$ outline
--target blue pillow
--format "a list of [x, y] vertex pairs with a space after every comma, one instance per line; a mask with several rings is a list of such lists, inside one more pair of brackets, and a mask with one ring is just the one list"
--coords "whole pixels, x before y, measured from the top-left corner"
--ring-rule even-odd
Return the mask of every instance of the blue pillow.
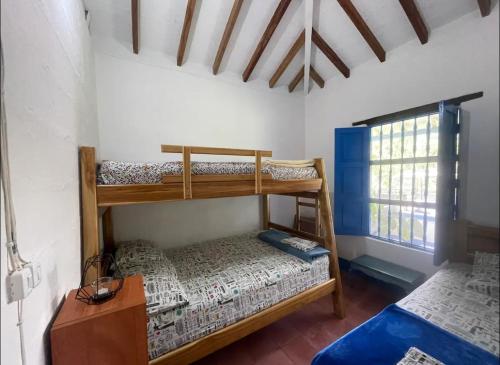
[[290, 245], [280, 242], [284, 239], [292, 237], [292, 236], [286, 233], [280, 231], [274, 230], [268, 230], [262, 232], [258, 234], [258, 238], [263, 241], [287, 253], [297, 257], [307, 262], [311, 263], [315, 258], [330, 254], [330, 251], [321, 246], [318, 246], [306, 252], [300, 250]]

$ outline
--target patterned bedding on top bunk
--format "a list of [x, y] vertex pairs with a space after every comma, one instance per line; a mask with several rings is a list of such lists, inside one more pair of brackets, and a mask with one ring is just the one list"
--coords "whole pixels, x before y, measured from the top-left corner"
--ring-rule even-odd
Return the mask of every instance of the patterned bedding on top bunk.
[[421, 317], [434, 324], [499, 357], [499, 297], [479, 293], [467, 286], [473, 278], [472, 271], [472, 265], [455, 263], [447, 266], [439, 271], [432, 277], [409, 295], [397, 303], [400, 307]]
[[[163, 261], [171, 261], [176, 272], [175, 277], [182, 287], [180, 291], [174, 284], [174, 293], [180, 294], [167, 298], [161, 303], [167, 310], [157, 311], [148, 306], [148, 337], [149, 357], [153, 359], [174, 349], [260, 311], [329, 279], [329, 256], [323, 256], [309, 263], [281, 251], [257, 239], [257, 233], [249, 233], [241, 235], [194, 244], [186, 247], [164, 250], [160, 253], [158, 248], [149, 247], [159, 253], [155, 255], [148, 253], [146, 245], [139, 245], [139, 250], [133, 242], [120, 245], [116, 254], [117, 262], [123, 272], [127, 275], [139, 272], [145, 274], [146, 290], [158, 290], [157, 277], [163, 275], [168, 276], [173, 273], [164, 269]], [[163, 260], [157, 258], [161, 256], [167, 258]]]
[[[161, 183], [162, 176], [169, 175], [181, 175], [183, 172], [183, 163], [179, 161], [171, 162], [143, 163], [135, 162], [103, 161], [98, 169], [97, 178], [97, 183], [103, 185], [138, 184], [154, 184]], [[192, 162], [191, 168], [193, 175], [222, 175], [255, 174], [255, 164], [248, 162]], [[314, 179], [318, 178], [318, 174], [315, 168], [311, 166], [304, 167], [278, 166], [264, 163], [262, 169], [262, 173], [271, 175], [273, 180]]]

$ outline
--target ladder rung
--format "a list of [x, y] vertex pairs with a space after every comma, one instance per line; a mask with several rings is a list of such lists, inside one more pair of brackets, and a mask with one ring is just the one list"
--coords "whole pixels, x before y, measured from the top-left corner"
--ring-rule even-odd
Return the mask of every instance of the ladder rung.
[[297, 204], [301, 206], [304, 206], [314, 208], [316, 207], [316, 204], [312, 203], [303, 202], [299, 201]]

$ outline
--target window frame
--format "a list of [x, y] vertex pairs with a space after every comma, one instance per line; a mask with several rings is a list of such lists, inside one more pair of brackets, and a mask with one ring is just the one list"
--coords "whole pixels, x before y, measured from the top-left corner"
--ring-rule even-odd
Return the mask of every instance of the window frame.
[[[427, 110], [416, 113], [410, 113], [378, 123], [369, 125], [370, 129], [369, 149], [370, 153], [369, 162], [369, 190], [368, 209], [371, 209], [371, 204], [377, 204], [377, 235], [372, 233], [372, 215], [370, 210], [369, 219], [369, 232], [368, 236], [382, 241], [431, 253], [435, 251], [435, 230], [433, 242], [428, 242], [427, 227], [429, 217], [427, 209], [434, 209], [434, 222], [436, 222], [437, 208], [437, 200], [428, 203], [429, 181], [429, 163], [438, 163], [439, 153], [439, 147], [435, 156], [429, 156], [431, 129], [431, 115], [438, 115], [439, 120], [439, 110]], [[381, 199], [382, 179], [382, 169], [383, 165], [400, 165], [399, 190], [399, 199], [392, 199], [392, 167], [389, 168], [389, 182], [388, 199]], [[425, 163], [425, 173], [424, 202], [415, 201], [415, 185], [416, 167], [417, 163]], [[424, 117], [427, 119], [426, 124], [426, 153], [424, 157], [416, 157], [417, 145], [417, 120]], [[413, 198], [409, 201], [403, 200], [403, 168], [404, 164], [412, 164], [412, 185], [411, 194]], [[404, 122], [408, 120], [413, 120], [413, 148], [412, 157], [404, 157], [405, 146], [404, 142], [405, 136]], [[415, 243], [414, 230], [415, 219], [414, 221], [415, 208], [424, 208], [422, 241]], [[403, 240], [402, 233], [402, 214], [403, 207], [411, 207], [410, 230], [410, 241]], [[401, 121], [401, 158], [393, 159], [394, 124]], [[390, 159], [382, 159], [383, 133], [382, 129], [384, 125], [390, 125]], [[398, 233], [399, 240], [391, 238], [391, 206], [399, 206]], [[371, 155], [372, 147], [372, 129], [380, 126], [379, 149], [379, 160], [373, 160]], [[380, 233], [381, 223], [381, 208], [384, 204], [388, 207], [387, 216], [388, 225], [387, 230], [387, 237], [383, 237]], [[378, 180], [378, 198], [372, 198], [372, 166], [379, 166]], [[440, 139], [439, 123], [437, 129], [438, 144]], [[438, 178], [436, 175], [436, 187], [437, 192]]]

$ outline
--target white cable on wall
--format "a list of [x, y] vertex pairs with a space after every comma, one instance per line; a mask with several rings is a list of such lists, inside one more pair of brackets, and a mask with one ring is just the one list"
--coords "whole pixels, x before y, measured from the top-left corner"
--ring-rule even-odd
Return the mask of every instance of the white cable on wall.
[[[6, 242], [9, 273], [22, 269], [23, 265], [28, 263], [21, 258], [17, 244], [16, 223], [12, 198], [10, 180], [10, 169], [8, 155], [7, 132], [7, 123], [4, 100], [5, 93], [4, 86], [4, 67], [3, 44], [0, 40], [1, 97], [0, 136], [0, 145], [1, 163], [0, 170], [2, 187], [4, 198], [5, 226], [7, 242]], [[17, 303], [18, 321], [17, 325], [19, 329], [21, 357], [22, 365], [26, 364], [26, 358], [24, 342], [23, 323], [23, 301], [19, 300]]]
[[17, 324], [19, 331], [20, 341], [21, 361], [23, 365], [27, 364], [26, 363], [26, 357], [24, 340], [23, 321], [23, 300], [21, 300], [17, 302], [18, 321]]
[[10, 168], [8, 156], [7, 125], [5, 107], [4, 70], [4, 66], [3, 45], [0, 40], [0, 55], [1, 61], [0, 65], [1, 73], [1, 119], [0, 117], [1, 137], [1, 179], [4, 198], [5, 225], [7, 241], [7, 251], [10, 258], [10, 271], [17, 270], [21, 268], [26, 262], [21, 257], [17, 245], [16, 223], [12, 198], [10, 180]]

